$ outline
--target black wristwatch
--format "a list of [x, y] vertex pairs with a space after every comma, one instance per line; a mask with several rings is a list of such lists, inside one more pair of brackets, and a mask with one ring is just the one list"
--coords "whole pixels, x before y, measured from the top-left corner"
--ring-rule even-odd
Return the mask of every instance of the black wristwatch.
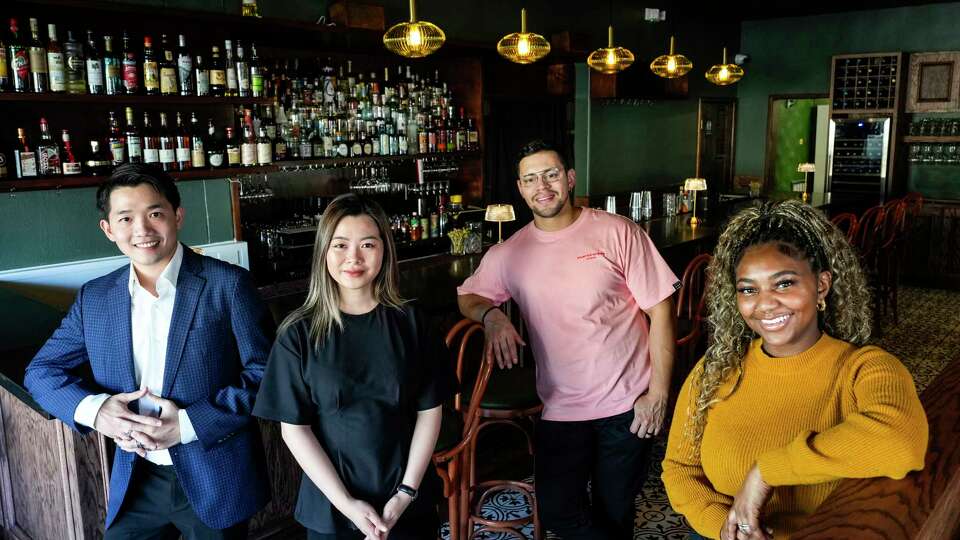
[[418, 494], [418, 490], [408, 485], [400, 483], [395, 490], [399, 493], [403, 493], [409, 496], [413, 500], [417, 499]]

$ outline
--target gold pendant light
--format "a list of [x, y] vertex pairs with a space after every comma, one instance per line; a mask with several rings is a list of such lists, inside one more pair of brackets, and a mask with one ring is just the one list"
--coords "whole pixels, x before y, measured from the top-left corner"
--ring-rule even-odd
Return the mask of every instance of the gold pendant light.
[[399, 23], [387, 30], [383, 37], [384, 44], [388, 50], [404, 57], [413, 58], [425, 57], [439, 49], [445, 43], [445, 34], [441, 29], [432, 23], [425, 21], [417, 21], [416, 14], [415, 0], [410, 0], [409, 6], [410, 12], [410, 21]]
[[526, 17], [526, 8], [521, 8], [521, 31], [517, 33], [512, 33], [505, 36], [497, 43], [497, 52], [509, 61], [521, 64], [533, 63], [547, 55], [551, 49], [549, 42], [541, 35], [527, 32]]
[[723, 59], [722, 64], [713, 65], [705, 74], [706, 79], [713, 84], [721, 86], [730, 85], [739, 81], [744, 75], [744, 70], [737, 64], [728, 63], [727, 58], [727, 50], [724, 46], [723, 51]]
[[587, 62], [590, 67], [602, 73], [611, 74], [621, 71], [629, 67], [634, 61], [634, 56], [632, 52], [625, 48], [621, 47], [614, 47], [613, 32], [613, 26], [608, 26], [608, 47], [595, 50], [588, 57]]
[[675, 39], [671, 35], [669, 54], [659, 56], [651, 62], [650, 68], [653, 73], [664, 78], [678, 78], [683, 76], [693, 68], [692, 62], [687, 58], [681, 54], [675, 54]]

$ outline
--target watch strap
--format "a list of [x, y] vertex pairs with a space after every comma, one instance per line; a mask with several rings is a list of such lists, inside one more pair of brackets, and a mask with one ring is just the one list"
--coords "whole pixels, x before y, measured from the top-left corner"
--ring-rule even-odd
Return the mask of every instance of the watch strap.
[[417, 499], [418, 494], [418, 490], [408, 485], [402, 483], [397, 486], [396, 492], [403, 493], [409, 496], [413, 500]]

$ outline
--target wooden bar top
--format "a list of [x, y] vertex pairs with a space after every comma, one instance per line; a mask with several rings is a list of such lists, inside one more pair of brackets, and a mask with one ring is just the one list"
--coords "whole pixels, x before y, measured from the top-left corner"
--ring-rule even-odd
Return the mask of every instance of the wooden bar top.
[[844, 480], [821, 505], [817, 512], [809, 517], [802, 528], [790, 537], [794, 540], [874, 539], [879, 540], [946, 540], [960, 538], [960, 358], [948, 365], [920, 397], [927, 415], [930, 428], [930, 440], [923, 470], [912, 472], [902, 479], [878, 478]]

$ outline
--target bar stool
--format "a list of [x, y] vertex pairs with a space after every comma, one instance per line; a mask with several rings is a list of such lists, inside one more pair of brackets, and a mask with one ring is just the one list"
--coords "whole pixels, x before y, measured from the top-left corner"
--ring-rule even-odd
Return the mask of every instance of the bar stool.
[[849, 212], [846, 212], [835, 215], [830, 221], [840, 229], [851, 243], [853, 242], [857, 232], [858, 220], [856, 214]]
[[[465, 424], [477, 421], [471, 437], [461, 455], [462, 468], [459, 498], [460, 539], [469, 540], [475, 535], [474, 526], [479, 525], [479, 531], [500, 532], [523, 538], [517, 528], [533, 522], [535, 540], [541, 540], [542, 534], [533, 486], [529, 483], [505, 480], [494, 480], [476, 483], [475, 457], [478, 437], [484, 429], [497, 424], [508, 425], [520, 429], [526, 439], [529, 453], [534, 454], [531, 429], [520, 422], [531, 420], [543, 409], [535, 390], [535, 373], [532, 367], [493, 371], [493, 362], [483, 356], [483, 340], [469, 339], [475, 335], [483, 336], [483, 326], [467, 319], [457, 323], [447, 335], [446, 342], [449, 349], [458, 333], [466, 329], [460, 341], [457, 365], [458, 377], [462, 377], [471, 370], [470, 363], [477, 365], [479, 382], [487, 371], [493, 372], [483, 385], [474, 384], [471, 390], [463, 392], [457, 403], [462, 412], [464, 402], [478, 404], [474, 412], [469, 409], [465, 412]], [[531, 515], [520, 518], [500, 521], [482, 517], [481, 510], [484, 504], [497, 493], [506, 490], [519, 492], [531, 509]]]
[[[685, 334], [676, 341], [677, 355], [673, 377], [674, 390], [679, 389], [690, 370], [698, 359], [700, 346], [702, 342], [704, 320], [706, 313], [706, 302], [705, 291], [707, 279], [707, 268], [713, 257], [709, 254], [704, 253], [696, 256], [690, 261], [685, 269], [681, 279], [681, 284], [676, 305], [676, 313], [678, 321], [678, 331]], [[670, 396], [676, 395], [675, 390]]]
[[885, 317], [887, 313], [888, 305], [893, 313], [895, 323], [898, 323], [898, 293], [901, 264], [901, 257], [906, 234], [906, 213], [907, 203], [901, 199], [896, 199], [884, 204], [884, 218], [881, 227], [881, 244], [877, 251], [877, 283], [875, 289], [876, 298], [875, 302]]

